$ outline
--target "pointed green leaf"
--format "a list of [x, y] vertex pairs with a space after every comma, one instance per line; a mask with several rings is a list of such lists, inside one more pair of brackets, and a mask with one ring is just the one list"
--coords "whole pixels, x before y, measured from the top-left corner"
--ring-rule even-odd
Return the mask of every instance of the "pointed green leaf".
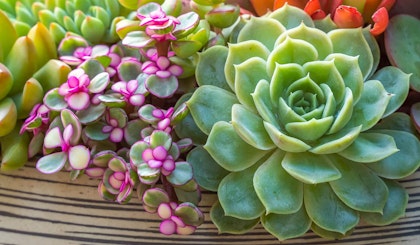
[[270, 94], [271, 100], [273, 104], [277, 104], [280, 97], [289, 96], [286, 94], [287, 88], [296, 81], [306, 76], [303, 70], [302, 66], [294, 63], [289, 64], [276, 64], [275, 70], [270, 82]]
[[417, 170], [420, 166], [420, 143], [417, 137], [412, 134], [405, 131], [389, 130], [377, 130], [373, 131], [376, 132], [389, 135], [394, 138], [396, 145], [399, 150], [398, 152], [380, 161], [373, 163], [365, 164], [380, 176], [385, 178], [394, 179], [398, 179], [403, 178], [411, 174]]
[[254, 147], [258, 149], [265, 150], [273, 149], [275, 146], [270, 137], [265, 129], [262, 118], [246, 107], [239, 104], [235, 104], [232, 108], [232, 125], [235, 130], [242, 139], [249, 144]]
[[263, 44], [257, 41], [253, 40], [248, 40], [250, 41], [246, 41], [239, 43], [233, 44], [229, 44], [228, 48], [229, 48], [228, 56], [227, 57], [224, 70], [226, 79], [228, 84], [232, 90], [236, 89], [234, 84], [235, 80], [235, 72], [234, 65], [239, 64], [252, 57], [259, 57], [266, 60], [270, 52]]
[[333, 49], [334, 53], [341, 53], [352, 56], [359, 56], [358, 60], [360, 68], [362, 72], [364, 80], [366, 80], [370, 74], [373, 67], [373, 62], [374, 62], [372, 53], [368, 43], [364, 37], [363, 33], [361, 28], [341, 28], [334, 30], [330, 31], [328, 34], [333, 44]]
[[338, 169], [334, 165], [331, 159], [326, 155], [317, 155], [309, 152], [293, 153], [287, 152], [281, 164], [286, 171], [292, 176], [305, 183], [310, 184], [315, 184], [332, 181], [341, 178], [342, 175]]
[[330, 231], [345, 234], [356, 226], [359, 221], [359, 213], [345, 205], [335, 194], [328, 183], [321, 183], [314, 185], [304, 185], [304, 202], [306, 210], [309, 216], [314, 223], [321, 228]]
[[4, 98], [6, 99], [0, 100], [0, 137], [4, 136], [8, 134], [15, 128], [17, 121], [17, 109], [14, 101], [9, 97]]
[[202, 146], [198, 146], [191, 150], [187, 156], [187, 160], [192, 166], [194, 178], [200, 186], [208, 190], [216, 192], [221, 181], [229, 172], [221, 167], [210, 155]]
[[298, 237], [304, 235], [308, 231], [311, 226], [312, 221], [307, 214], [303, 205], [302, 205], [298, 211], [294, 213], [288, 214], [276, 214], [272, 213], [267, 215], [263, 215], [261, 218], [261, 222], [264, 228], [274, 236], [280, 240], [284, 240]]
[[344, 129], [334, 134], [326, 135], [322, 137], [317, 141], [315, 146], [311, 149], [309, 151], [316, 154], [328, 154], [337, 153], [342, 151], [352, 144], [358, 137], [361, 130], [361, 124], [360, 126], [348, 129]]
[[388, 225], [394, 222], [405, 215], [405, 210], [408, 203], [408, 199], [409, 197], [407, 192], [404, 187], [399, 184], [395, 181], [386, 179], [382, 179], [387, 186], [389, 193], [385, 206], [382, 213], [361, 213], [361, 218], [367, 223], [371, 225], [379, 226]]
[[351, 56], [340, 53], [334, 53], [327, 56], [325, 60], [332, 61], [339, 72], [344, 81], [345, 87], [348, 87], [352, 92], [354, 103], [357, 103], [362, 93], [364, 80], [363, 79], [363, 75], [361, 70], [359, 66], [358, 57]]
[[222, 207], [218, 201], [210, 208], [210, 216], [212, 221], [218, 229], [219, 233], [220, 233], [243, 234], [251, 230], [259, 223], [260, 219], [258, 218], [250, 220], [246, 220], [235, 218], [230, 216], [226, 216], [224, 211]]
[[285, 30], [284, 26], [282, 26], [280, 22], [274, 19], [258, 17], [252, 17], [247, 23], [241, 30], [238, 36], [238, 42], [241, 42], [249, 40], [255, 40], [260, 42], [264, 44], [269, 50], [273, 50], [274, 45], [277, 37], [281, 35]]
[[329, 182], [336, 195], [348, 206], [358, 211], [382, 213], [386, 201], [388, 196], [388, 190], [381, 178], [380, 178], [368, 168], [362, 164], [354, 162], [338, 157], [334, 161], [335, 165], [343, 175], [340, 179]]
[[351, 235], [355, 228], [352, 229], [348, 231], [343, 234], [339, 232], [336, 232], [329, 230], [324, 229], [320, 227], [313, 222], [312, 222], [311, 226], [311, 230], [316, 234], [321, 237], [332, 240], [336, 240], [345, 238], [346, 237]]
[[299, 181], [288, 174], [282, 167], [281, 163], [285, 154], [282, 150], [277, 150], [258, 168], [254, 176], [254, 187], [257, 195], [265, 207], [266, 211], [266, 215], [273, 213], [278, 214], [291, 214], [296, 212], [301, 208], [303, 201], [303, 184]]
[[250, 95], [253, 97], [254, 103], [259, 114], [263, 119], [265, 121], [271, 124], [278, 126], [278, 119], [276, 114], [274, 114], [274, 107], [272, 102], [270, 98], [270, 85], [268, 81], [264, 80], [260, 80], [257, 85], [255, 91]]
[[0, 30], [0, 35], [3, 37], [8, 37], [6, 38], [2, 38], [2, 40], [0, 43], [0, 62], [2, 62], [12, 48], [14, 44], [18, 37], [15, 29], [12, 24], [12, 23], [6, 13], [2, 11], [0, 11], [0, 26], [2, 27]]
[[377, 71], [370, 79], [375, 79], [381, 81], [384, 87], [387, 92], [393, 94], [383, 116], [384, 118], [394, 112], [402, 106], [408, 95], [410, 87], [409, 83], [411, 75], [407, 74], [403, 72], [399, 69], [393, 66], [387, 66]]
[[28, 34], [28, 36], [34, 43], [37, 54], [37, 58], [36, 62], [37, 64], [37, 68], [41, 67], [45, 64], [51, 59], [57, 59], [57, 48], [54, 42], [53, 38], [47, 28], [41, 23], [37, 23], [34, 27], [32, 27]]
[[311, 18], [306, 12], [299, 8], [291, 5], [290, 4], [286, 4], [285, 6], [269, 14], [268, 17], [278, 20], [287, 30], [297, 27], [303, 22], [306, 26], [312, 27], [315, 25], [314, 24]]
[[211, 85], [205, 85], [199, 87], [193, 94], [191, 98], [186, 102], [191, 114], [195, 121], [197, 125], [205, 134], [209, 134], [214, 124], [219, 121], [225, 121], [227, 122], [231, 120], [231, 108], [234, 104], [239, 103], [235, 95], [221, 88], [216, 87]]
[[285, 125], [285, 129], [290, 135], [302, 140], [307, 141], [313, 141], [318, 139], [324, 135], [329, 129], [333, 122], [333, 116], [331, 116], [318, 119], [312, 118], [311, 120], [304, 122], [292, 122]]
[[318, 53], [314, 46], [307, 42], [299, 39], [294, 39], [287, 36], [283, 42], [279, 43], [271, 53], [267, 59], [267, 71], [270, 76], [274, 73], [277, 64], [285, 64], [294, 63], [302, 65], [308, 62], [318, 60]]
[[375, 125], [382, 117], [386, 109], [390, 99], [392, 95], [391, 95], [386, 91], [381, 83], [377, 80], [370, 80], [365, 83], [362, 95], [359, 101], [354, 107], [352, 117], [345, 127], [354, 127], [362, 125], [362, 131], [369, 129]]
[[284, 132], [283, 132], [270, 123], [264, 122], [264, 126], [271, 139], [274, 143], [278, 147], [283, 150], [289, 152], [304, 152], [310, 149], [312, 147], [311, 146], [300, 140], [296, 138], [289, 136]]
[[236, 74], [234, 84], [235, 88], [235, 92], [239, 101], [244, 105], [245, 105], [251, 109], [255, 109], [254, 101], [251, 94], [255, 91], [256, 86], [259, 81], [263, 79], [266, 80], [270, 80], [266, 72], [266, 61], [258, 57], [253, 57], [235, 66], [235, 72]]
[[251, 146], [241, 139], [239, 135], [235, 131], [232, 125], [223, 121], [221, 121], [216, 123], [211, 131], [207, 141], [204, 147], [218, 164], [230, 171], [241, 171], [253, 165], [267, 153], [267, 151], [257, 149]]
[[259, 199], [255, 191], [253, 184], [253, 178], [258, 165], [253, 166], [240, 172], [233, 172], [227, 175], [221, 182], [218, 189], [218, 197], [221, 205], [227, 216], [231, 216], [239, 219], [252, 220], [260, 217], [265, 211], [264, 206]]

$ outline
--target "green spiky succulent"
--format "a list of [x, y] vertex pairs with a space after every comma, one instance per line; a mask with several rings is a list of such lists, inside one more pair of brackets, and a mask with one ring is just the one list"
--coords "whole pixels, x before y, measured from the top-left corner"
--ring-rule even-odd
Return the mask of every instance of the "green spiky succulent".
[[62, 40], [68, 32], [82, 36], [87, 40], [93, 44], [100, 43], [114, 43], [120, 40], [116, 33], [116, 24], [131, 13], [120, 4], [118, 0], [26, 0], [22, 1], [10, 0], [0, 0], [0, 9], [4, 10], [12, 21], [20, 37], [26, 34], [30, 28], [39, 22], [43, 23], [51, 33], [57, 45]]
[[[411, 127], [400, 127], [411, 123], [406, 116], [394, 113], [402, 104], [408, 93], [409, 76], [395, 67], [387, 67], [377, 70], [379, 56], [378, 45], [366, 29], [337, 29], [326, 32], [314, 27], [314, 23], [306, 13], [299, 9], [287, 5], [263, 17], [253, 17], [239, 31], [236, 43], [231, 43], [228, 47], [214, 46], [201, 53], [196, 70], [196, 76], [199, 86], [186, 102], [193, 120], [186, 121], [191, 136], [198, 144], [202, 136], [206, 137], [205, 143], [190, 152], [186, 160], [193, 165], [195, 179], [204, 188], [218, 192], [218, 201], [211, 210], [211, 218], [221, 232], [243, 233], [251, 229], [260, 222], [265, 229], [281, 240], [299, 236], [311, 229], [318, 235], [329, 238], [341, 238], [350, 234], [361, 219], [371, 225], [383, 225], [391, 223], [403, 215], [408, 197], [406, 191], [395, 181], [414, 172], [420, 166], [420, 142], [414, 135]], [[198, 134], [194, 129], [202, 130]]]
[[44, 25], [39, 23], [30, 29], [27, 35], [19, 37], [16, 30], [4, 12], [0, 11], [0, 35], [3, 37], [0, 41], [0, 123], [1, 167], [2, 170], [19, 168], [28, 161], [28, 151], [29, 137], [26, 132], [21, 136], [19, 136], [20, 125], [35, 105], [41, 102], [44, 94], [48, 90], [64, 82], [71, 68], [57, 59], [57, 54], [56, 47], [50, 34]]

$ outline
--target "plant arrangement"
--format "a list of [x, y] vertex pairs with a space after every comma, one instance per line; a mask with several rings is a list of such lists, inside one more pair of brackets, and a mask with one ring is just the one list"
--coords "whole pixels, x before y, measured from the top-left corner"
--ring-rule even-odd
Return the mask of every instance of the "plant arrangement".
[[[37, 37], [46, 36], [54, 55], [43, 59], [46, 66], [51, 63], [63, 65], [45, 68], [41, 64], [39, 79], [51, 76], [32, 104], [25, 104], [24, 122], [12, 126], [2, 137], [24, 140], [23, 144], [12, 142], [1, 146], [2, 169], [20, 168], [28, 159], [35, 161], [38, 170], [46, 175], [67, 170], [73, 180], [85, 175], [98, 180], [98, 193], [106, 200], [124, 204], [137, 195], [146, 211], [161, 217], [160, 232], [166, 235], [193, 233], [205, 220], [200, 208], [201, 190], [216, 191], [218, 199], [211, 208], [210, 217], [221, 233], [243, 234], [260, 223], [271, 234], [281, 240], [299, 237], [310, 229], [321, 237], [337, 239], [350, 235], [361, 220], [373, 225], [388, 225], [403, 216], [408, 200], [407, 191], [396, 181], [413, 173], [420, 165], [420, 140], [408, 114], [399, 112], [413, 84], [412, 75], [396, 62], [388, 66], [380, 65], [381, 50], [376, 38], [388, 27], [388, 11], [394, 1], [370, 2], [369, 7], [347, 5], [356, 1], [334, 1], [328, 5], [321, 1], [309, 1], [298, 8], [293, 1], [267, 1], [274, 10], [256, 16], [236, 5], [219, 0], [113, 1], [5, 1], [0, 1], [0, 22], [7, 23], [8, 30], [30, 37], [33, 29], [45, 26]], [[16, 146], [29, 154], [18, 164], [10, 165], [6, 162], [8, 149]], [[6, 62], [1, 68], [0, 84], [8, 84], [13, 72], [7, 72], [10, 65]], [[16, 57], [10, 43], [1, 41], [4, 57]], [[6, 91], [1, 102], [13, 101], [13, 93]], [[13, 119], [9, 114], [0, 113], [2, 122]], [[339, 13], [342, 4], [350, 13]], [[376, 22], [372, 27], [364, 24], [371, 21]], [[28, 88], [28, 93], [35, 93], [36, 89]], [[365, 18], [375, 12], [372, 20]], [[21, 87], [14, 92], [26, 91]], [[27, 60], [39, 60], [35, 56]]]

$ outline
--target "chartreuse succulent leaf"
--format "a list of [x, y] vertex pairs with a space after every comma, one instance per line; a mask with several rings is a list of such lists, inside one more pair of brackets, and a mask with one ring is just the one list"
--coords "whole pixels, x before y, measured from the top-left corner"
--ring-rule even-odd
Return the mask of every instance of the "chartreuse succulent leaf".
[[270, 13], [268, 17], [274, 19], [278, 20], [286, 29], [291, 29], [300, 25], [302, 22], [306, 25], [310, 27], [311, 27], [315, 26], [310, 16], [306, 14], [306, 12], [301, 9], [285, 3], [284, 7], [280, 8], [276, 11]]
[[266, 64], [265, 60], [257, 57], [247, 59], [246, 61], [235, 66], [235, 74], [236, 72], [235, 81], [235, 92], [238, 99], [243, 105], [245, 105], [251, 109], [255, 110], [255, 105], [251, 94], [255, 91], [256, 86], [258, 82], [263, 79], [266, 80], [270, 80], [265, 70]]
[[281, 164], [286, 153], [280, 150], [276, 150], [257, 170], [253, 179], [255, 191], [257, 195], [265, 207], [267, 216], [272, 213], [279, 214], [291, 214], [297, 212], [302, 207], [303, 199], [303, 184], [286, 172], [283, 168]]
[[0, 87], [2, 88], [0, 91], [0, 100], [1, 100], [6, 97], [9, 93], [13, 85], [13, 76], [8, 68], [1, 63], [0, 64]]
[[200, 186], [208, 190], [213, 191], [217, 191], [220, 182], [229, 172], [221, 167], [210, 155], [202, 146], [197, 146], [187, 154], [187, 162], [189, 162], [192, 166], [194, 178]]
[[393, 66], [388, 66], [382, 68], [375, 73], [370, 79], [380, 80], [383, 85], [385, 89], [388, 93], [393, 94], [383, 116], [384, 118], [399, 109], [402, 105], [407, 97], [410, 87], [410, 79], [411, 75], [405, 73], [399, 69]]
[[0, 26], [2, 26], [1, 30], [0, 31], [0, 35], [3, 37], [8, 37], [6, 38], [2, 38], [1, 42], [0, 43], [0, 62], [2, 62], [7, 56], [9, 52], [12, 48], [14, 44], [18, 37], [18, 36], [14, 27], [12, 23], [4, 11], [0, 11]]
[[364, 36], [361, 28], [349, 28], [345, 29], [336, 29], [329, 32], [328, 34], [333, 44], [333, 52], [346, 54], [352, 56], [358, 56], [359, 66], [362, 72], [364, 79], [367, 79], [371, 73], [373, 66], [373, 61], [374, 63], [372, 52]]
[[281, 164], [283, 167], [290, 175], [304, 183], [311, 184], [317, 184], [331, 181], [339, 179], [342, 175], [338, 169], [336, 168], [331, 159], [323, 155], [316, 155], [309, 152], [293, 153], [287, 152], [285, 156], [281, 162]]
[[304, 185], [304, 203], [306, 211], [313, 222], [318, 226], [326, 230], [343, 234], [349, 231], [356, 226], [359, 221], [359, 213], [346, 205], [338, 198], [328, 183], [321, 183], [314, 185]]
[[381, 82], [377, 80], [370, 80], [365, 82], [363, 92], [361, 97], [357, 104], [354, 106], [352, 116], [346, 127], [353, 127], [357, 126], [362, 125], [362, 131], [369, 129], [375, 125], [382, 117], [385, 111], [390, 100], [391, 96], [384, 88]]
[[214, 124], [219, 121], [226, 121], [226, 122], [231, 120], [231, 107], [238, 102], [237, 98], [232, 93], [218, 87], [210, 85], [205, 85], [200, 87], [196, 90], [191, 98], [187, 101], [187, 105], [190, 111], [192, 116], [195, 120], [198, 126], [205, 134], [209, 134]]
[[15, 102], [18, 112], [18, 119], [22, 119], [27, 117], [34, 106], [42, 101], [44, 93], [44, 91], [40, 83], [34, 78], [30, 78], [25, 84], [21, 93], [14, 95], [13, 98]]
[[384, 207], [388, 197], [388, 191], [387, 187], [380, 177], [379, 177], [373, 172], [361, 163], [353, 162], [337, 156], [335, 159], [334, 164], [342, 173], [347, 173], [339, 179], [330, 182], [331, 187], [339, 198], [348, 206], [358, 211], [382, 213]]
[[239, 64], [252, 57], [259, 57], [265, 59], [267, 58], [270, 52], [264, 45], [257, 41], [253, 40], [248, 40], [250, 41], [246, 41], [239, 43], [229, 45], [229, 50], [226, 61], [225, 66], [225, 76], [228, 84], [233, 91], [235, 88], [235, 72], [234, 65]]
[[2, 156], [0, 169], [3, 171], [15, 170], [23, 166], [27, 163], [28, 159], [29, 145], [30, 137], [27, 131], [20, 135], [20, 129], [21, 123], [18, 122], [18, 125], [15, 126], [11, 132], [4, 136], [0, 137], [1, 156]]
[[226, 81], [224, 73], [224, 68], [228, 52], [228, 48], [220, 45], [216, 45], [209, 48], [203, 53], [199, 53], [199, 56], [195, 75], [197, 82], [199, 86], [208, 85], [213, 85], [225, 89], [230, 92], [231, 90]]
[[308, 231], [311, 226], [312, 221], [307, 214], [303, 205], [302, 205], [297, 212], [285, 214], [280, 214], [272, 213], [265, 215], [261, 216], [261, 222], [264, 228], [274, 236], [280, 240], [284, 240], [293, 238], [298, 237], [304, 234]]
[[45, 64], [51, 59], [57, 58], [57, 49], [55, 44], [53, 38], [46, 27], [42, 23], [38, 23], [33, 27], [32, 27], [28, 34], [28, 36], [33, 42], [37, 53], [37, 57], [36, 61], [37, 65], [37, 68], [41, 68]]
[[392, 179], [398, 179], [403, 178], [411, 174], [419, 168], [420, 164], [420, 143], [417, 137], [410, 133], [403, 131], [392, 130], [386, 129], [381, 130], [374, 130], [374, 132], [388, 135], [394, 138], [396, 145], [399, 150], [398, 152], [386, 158], [376, 162], [365, 164], [370, 168], [378, 175], [385, 178]]
[[219, 201], [217, 201], [210, 210], [210, 216], [215, 225], [218, 229], [220, 233], [243, 234], [251, 230], [260, 222], [259, 218], [248, 220], [240, 219], [230, 216], [225, 215], [225, 212], [221, 206]]
[[226, 215], [245, 220], [252, 220], [260, 217], [264, 213], [265, 209], [263, 204], [258, 197], [254, 189], [253, 180], [254, 173], [255, 173], [260, 164], [255, 164], [255, 165], [242, 171], [229, 173], [221, 182], [218, 188], [218, 193], [219, 201]]
[[9, 134], [15, 127], [17, 120], [17, 109], [15, 104], [13, 100], [9, 97], [6, 98], [0, 101], [0, 137]]
[[233, 127], [240, 137], [246, 142], [252, 146], [258, 149], [263, 150], [269, 150], [274, 148], [275, 146], [267, 132], [264, 127], [263, 119], [246, 107], [239, 104], [235, 104], [232, 108], [232, 122]]
[[272, 50], [274, 46], [277, 37], [281, 35], [285, 31], [285, 27], [282, 25], [277, 20], [265, 18], [257, 17], [251, 17], [250, 21], [245, 26], [241, 31], [237, 38], [237, 42], [242, 42], [248, 40], [256, 40], [262, 43], [270, 50]]
[[351, 145], [342, 151], [338, 153], [341, 156], [348, 159], [356, 162], [367, 163], [372, 162], [379, 161], [399, 151], [393, 137], [386, 134], [377, 133], [371, 132], [362, 132], [357, 138]]
[[[206, 143], [204, 147], [215, 160], [217, 162], [225, 169], [231, 171], [241, 171], [253, 165], [264, 156], [267, 152], [253, 147], [245, 142], [236, 132], [232, 124], [222, 121], [218, 121], [213, 127]], [[242, 154], [234, 154], [239, 151]]]
[[390, 224], [394, 222], [405, 214], [405, 209], [408, 203], [408, 194], [406, 190], [400, 184], [395, 181], [387, 179], [383, 179], [383, 182], [386, 184], [389, 194], [382, 212], [381, 213], [367, 212], [361, 212], [360, 215], [362, 220], [371, 225], [381, 226]]
[[8, 68], [13, 75], [14, 81], [10, 94], [15, 94], [21, 91], [25, 83], [32, 75], [36, 71], [37, 63], [33, 60], [37, 60], [37, 56], [36, 49], [34, 43], [30, 38], [26, 36], [22, 36], [17, 39], [6, 58], [4, 63]]

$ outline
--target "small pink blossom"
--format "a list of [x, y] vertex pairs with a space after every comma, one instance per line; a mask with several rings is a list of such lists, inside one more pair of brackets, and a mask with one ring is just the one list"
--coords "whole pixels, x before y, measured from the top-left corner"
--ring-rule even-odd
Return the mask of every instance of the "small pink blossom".
[[139, 82], [136, 80], [131, 80], [127, 82], [123, 81], [116, 82], [116, 83], [112, 85], [111, 89], [116, 92], [120, 93], [124, 98], [125, 101], [130, 104], [135, 106], [139, 106], [143, 105], [145, 101], [145, 97], [144, 94], [140, 93], [137, 92], [139, 87]]
[[87, 108], [90, 104], [90, 98], [89, 91], [88, 87], [90, 83], [90, 80], [87, 74], [86, 75], [82, 69], [77, 69], [72, 71], [69, 75], [68, 80], [59, 87], [58, 92], [64, 99], [68, 104], [71, 109], [78, 110], [82, 110]]

